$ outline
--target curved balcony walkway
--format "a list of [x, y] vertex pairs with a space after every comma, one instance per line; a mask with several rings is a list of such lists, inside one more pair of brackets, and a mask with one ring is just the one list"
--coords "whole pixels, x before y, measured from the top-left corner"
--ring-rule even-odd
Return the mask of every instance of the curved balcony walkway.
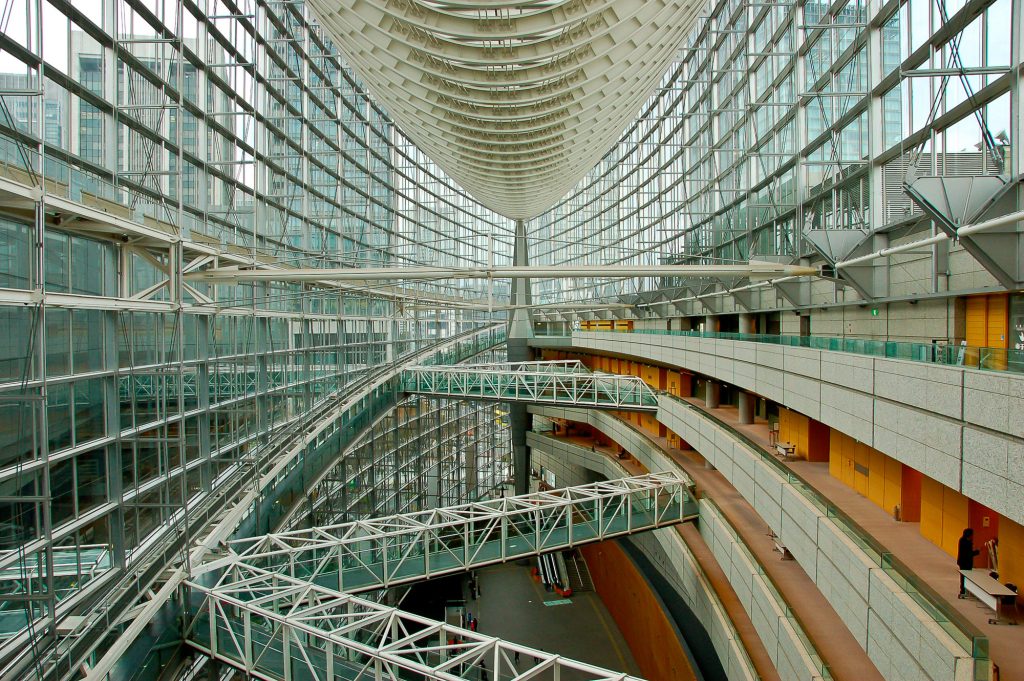
[[[959, 578], [953, 557], [920, 535], [919, 523], [899, 522], [872, 502], [830, 475], [828, 462], [782, 461], [820, 494], [851, 518], [898, 559], [912, 570], [917, 577], [988, 637], [990, 657], [999, 668], [1002, 679], [1024, 679], [1024, 657], [1019, 653], [1024, 647], [1024, 626], [991, 625], [987, 622], [993, 612], [971, 599], [958, 600]], [[753, 424], [739, 424], [738, 409], [729, 405], [709, 410], [699, 398], [682, 398], [744, 434], [770, 454], [776, 452], [769, 442], [768, 423], [760, 419]], [[694, 479], [700, 488], [701, 483], [695, 475]]]
[[[696, 484], [699, 496], [706, 495], [712, 499], [762, 566], [801, 624], [819, 653], [828, 665], [833, 678], [839, 681], [883, 681], [883, 678], [855, 638], [810, 578], [795, 561], [786, 560], [776, 551], [769, 527], [754, 509], [718, 471], [706, 469], [693, 456], [670, 446], [666, 438], [656, 437], [644, 432], [648, 439], [662, 449]], [[742, 637], [746, 626], [753, 628], [745, 611], [738, 601], [731, 608], [719, 585], [714, 585]], [[713, 585], [719, 577], [731, 591], [728, 580], [704, 543], [705, 553], [697, 554]], [[631, 460], [625, 464], [632, 475], [643, 471], [643, 465]], [[597, 445], [595, 449], [615, 458], [615, 450]], [[744, 643], [756, 665], [755, 651], [744, 636]], [[690, 529], [698, 540], [700, 536], [696, 528], [678, 528], [686, 540], [684, 529]], [[697, 544], [690, 538], [686, 542], [692, 548]], [[737, 607], [743, 617], [736, 617]], [[758, 638], [759, 648], [764, 649]]]

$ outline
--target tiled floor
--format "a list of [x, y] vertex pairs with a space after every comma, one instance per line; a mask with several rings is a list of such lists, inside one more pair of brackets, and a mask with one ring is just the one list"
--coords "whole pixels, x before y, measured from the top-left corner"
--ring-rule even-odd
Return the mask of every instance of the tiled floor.
[[[568, 604], [545, 606], [544, 601], [565, 600], [555, 593], [545, 591], [544, 587], [531, 578], [529, 567], [512, 562], [477, 570], [480, 583], [480, 599], [467, 601], [467, 608], [479, 621], [479, 632], [605, 668], [640, 677], [640, 671], [616, 624], [596, 593], [586, 592], [574, 594]], [[574, 681], [563, 674], [561, 678], [567, 681]], [[528, 661], [522, 659], [524, 671]]]

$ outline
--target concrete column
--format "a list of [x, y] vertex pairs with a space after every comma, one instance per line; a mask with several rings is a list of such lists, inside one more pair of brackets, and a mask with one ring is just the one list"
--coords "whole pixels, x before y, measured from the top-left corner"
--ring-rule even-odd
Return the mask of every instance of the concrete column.
[[706, 384], [705, 397], [705, 403], [707, 408], [711, 409], [719, 407], [720, 401], [720, 384], [709, 379]]
[[704, 332], [715, 332], [719, 331], [719, 321], [717, 316], [711, 315], [706, 315], [705, 317]]
[[746, 391], [739, 391], [738, 410], [739, 424], [752, 424], [754, 421], [754, 415], [756, 399], [755, 395]]
[[[528, 412], [526, 403], [511, 403], [509, 412], [516, 495], [529, 493], [530, 467], [530, 458], [529, 449], [526, 443], [526, 434], [532, 427], [532, 416]], [[532, 352], [528, 345], [529, 339], [533, 337], [531, 309], [518, 307], [512, 313], [509, 324], [507, 343], [507, 354], [509, 362], [528, 361], [532, 360]], [[513, 260], [513, 265], [529, 265], [526, 237], [526, 224], [524, 220], [517, 220], [516, 225]], [[530, 305], [532, 301], [530, 278], [512, 278], [511, 294], [513, 305], [520, 306]]]
[[739, 313], [739, 333], [746, 334], [751, 334], [755, 333], [755, 318], [753, 314], [749, 313]]

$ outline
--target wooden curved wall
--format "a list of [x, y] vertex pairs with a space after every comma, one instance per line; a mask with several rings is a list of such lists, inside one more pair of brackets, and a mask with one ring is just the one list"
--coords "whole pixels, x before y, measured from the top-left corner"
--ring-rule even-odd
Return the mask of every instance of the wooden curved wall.
[[651, 681], [680, 681], [697, 680], [676, 630], [659, 600], [646, 580], [622, 548], [614, 540], [583, 546], [579, 549], [586, 560], [596, 589], [622, 633], [645, 678]]

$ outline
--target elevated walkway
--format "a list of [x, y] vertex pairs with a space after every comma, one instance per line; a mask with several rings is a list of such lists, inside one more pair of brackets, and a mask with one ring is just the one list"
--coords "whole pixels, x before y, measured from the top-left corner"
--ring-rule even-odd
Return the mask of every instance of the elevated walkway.
[[580, 361], [554, 361], [450, 366], [416, 366], [403, 371], [402, 390], [406, 392], [442, 397], [621, 410], [655, 412], [658, 406], [656, 394], [638, 377], [590, 372]]
[[636, 677], [590, 665], [408, 613], [370, 601], [239, 563], [231, 567], [215, 588], [191, 583], [195, 616], [185, 639], [193, 648], [245, 672], [251, 678], [278, 681], [297, 679], [421, 679], [437, 681], [496, 679], [586, 679], [596, 681], [642, 681]]
[[483, 668], [489, 678], [585, 678], [600, 681], [633, 681], [629, 676], [413, 615], [347, 593], [381, 588], [675, 524], [696, 516], [689, 478], [675, 472], [646, 475], [432, 510], [228, 542], [230, 554], [196, 567], [190, 582], [192, 619], [185, 634], [189, 646], [246, 672], [249, 676], [270, 681], [297, 679], [418, 678], [443, 680], [484, 678]]
[[690, 492], [690, 480], [677, 472], [645, 475], [425, 511], [281, 533], [228, 542], [230, 554], [194, 569], [195, 575], [240, 563], [339, 591], [353, 593], [379, 589], [571, 547], [582, 544], [671, 525], [696, 517], [697, 506]]

